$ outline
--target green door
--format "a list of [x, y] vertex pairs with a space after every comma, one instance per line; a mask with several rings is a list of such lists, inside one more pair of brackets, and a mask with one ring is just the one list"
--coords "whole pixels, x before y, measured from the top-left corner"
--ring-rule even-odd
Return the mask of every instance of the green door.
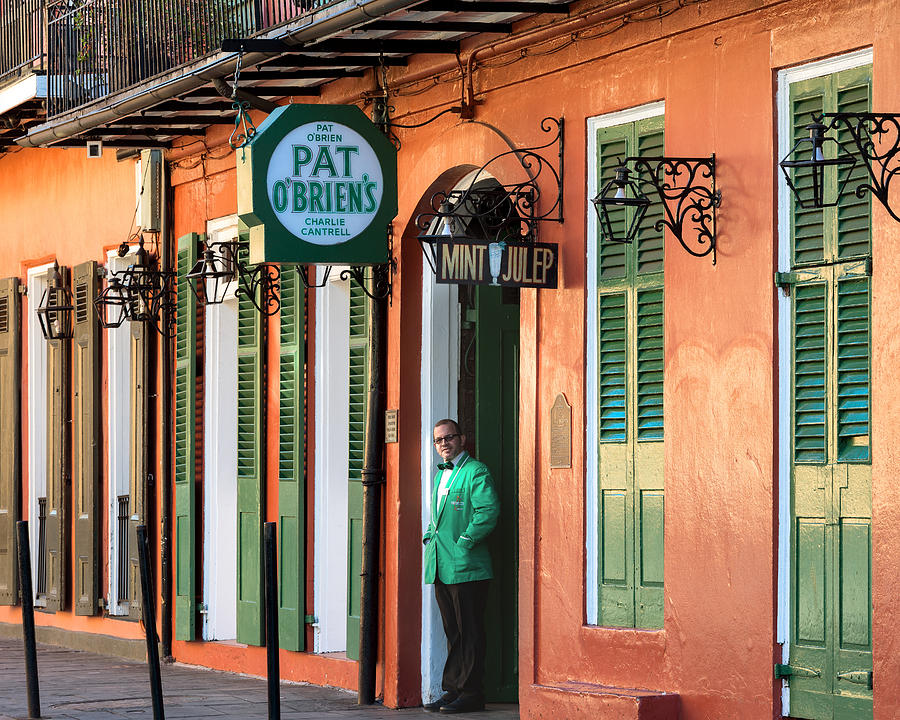
[[793, 443], [791, 561], [791, 716], [816, 720], [872, 718], [871, 667], [871, 467], [869, 463], [869, 321], [870, 285], [864, 261], [819, 268], [801, 275], [802, 280], [793, 287]]
[[[791, 571], [789, 684], [791, 717], [815, 720], [862, 720], [872, 717], [871, 551], [870, 304], [870, 201], [850, 192], [836, 208], [810, 209], [792, 206], [792, 272], [783, 280], [791, 293], [792, 323]], [[804, 135], [810, 112], [866, 112], [870, 104], [870, 68], [864, 67], [792, 84], [790, 96], [794, 136]], [[808, 193], [812, 179], [801, 171], [794, 175], [794, 184]], [[864, 179], [865, 171], [857, 167], [849, 187]], [[833, 192], [840, 179], [835, 175], [825, 177]]]
[[[518, 506], [518, 465], [519, 303], [517, 289], [478, 286], [474, 295], [475, 436], [474, 441], [475, 456], [487, 465], [492, 474], [501, 504], [501, 514], [497, 527], [489, 538], [494, 574], [490, 587], [486, 614], [487, 640], [485, 691], [488, 702], [518, 702], [517, 636]], [[465, 348], [461, 348], [461, 357], [465, 357]]]

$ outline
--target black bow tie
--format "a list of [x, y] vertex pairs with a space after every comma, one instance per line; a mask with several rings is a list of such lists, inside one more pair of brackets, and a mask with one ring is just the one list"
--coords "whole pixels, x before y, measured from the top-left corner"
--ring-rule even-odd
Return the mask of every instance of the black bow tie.
[[452, 461], [448, 461], [444, 463], [439, 463], [437, 466], [439, 470], [444, 470], [453, 469], [454, 465]]

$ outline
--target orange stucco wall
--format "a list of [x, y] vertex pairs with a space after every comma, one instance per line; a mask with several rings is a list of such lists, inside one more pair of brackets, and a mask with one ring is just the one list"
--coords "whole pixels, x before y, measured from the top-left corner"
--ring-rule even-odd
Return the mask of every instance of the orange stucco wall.
[[[106, 250], [127, 240], [133, 230], [136, 200], [134, 159], [117, 163], [115, 153], [107, 151], [100, 159], [87, 159], [84, 149], [22, 150], [0, 155], [0, 220], [3, 230], [0, 255], [0, 277], [17, 276], [22, 284], [26, 284], [28, 268], [56, 261], [62, 266], [71, 266], [92, 259], [103, 265], [106, 261]], [[142, 636], [138, 623], [99, 617], [79, 617], [68, 611], [54, 615], [37, 612], [35, 625], [63, 627], [70, 630], [139, 640]], [[44, 343], [43, 337], [29, 338], [26, 316], [40, 299], [25, 296], [23, 304], [22, 345], [22, 462], [21, 517], [27, 520], [28, 482], [28, 426], [30, 409], [27, 400], [29, 343]], [[19, 608], [0, 607], [0, 623], [20, 623]], [[107, 466], [105, 456], [102, 465], [103, 485], [101, 507], [108, 507]], [[108, 559], [104, 553], [100, 565], [102, 587], [108, 583]], [[106, 395], [103, 391], [103, 419], [104, 447], [106, 431]], [[70, 581], [67, 590], [67, 607], [73, 607], [73, 589]], [[108, 522], [104, 511], [101, 532], [106, 537]]]
[[[386, 446], [381, 644], [378, 685], [389, 707], [419, 703], [422, 586], [420, 580], [420, 442], [429, 429], [420, 427], [422, 257], [413, 223], [436, 189], [449, 189], [466, 171], [509, 149], [544, 142], [538, 125], [545, 115], [566, 118], [564, 225], [543, 224], [540, 240], [560, 244], [560, 289], [521, 293], [519, 577], [519, 669], [522, 718], [619, 717], [596, 694], [607, 685], [679, 693], [684, 720], [780, 717], [780, 685], [772, 674], [782, 652], [776, 642], [778, 506], [775, 299], [776, 210], [775, 85], [776, 70], [864, 47], [874, 47], [874, 108], [886, 111], [900, 109], [900, 0], [838, 2], [709, 0], [645, 22], [579, 20], [547, 44], [540, 33], [509, 55], [487, 42], [475, 62], [476, 122], [448, 114], [417, 130], [395, 130], [402, 143], [399, 155], [400, 209], [393, 228], [398, 266], [388, 324], [388, 407], [399, 409], [400, 442]], [[585, 487], [586, 308], [587, 118], [664, 99], [667, 154], [704, 156], [715, 151], [723, 203], [718, 216], [718, 263], [689, 256], [670, 236], [666, 250], [666, 454], [665, 625], [657, 631], [594, 628], [585, 623]], [[71, 265], [89, 258], [105, 261], [103, 249], [125, 239], [134, 209], [133, 163], [85, 160], [81, 151], [39, 150], [0, 156], [0, 219], [4, 224], [0, 276], [24, 275], [24, 264], [53, 257]], [[900, 354], [900, 265], [892, 258], [900, 227], [876, 206], [873, 249], [873, 584], [876, 720], [900, 715], [900, 593], [895, 592], [900, 566], [900, 441], [893, 421], [900, 409], [894, 378]], [[207, 220], [236, 212], [234, 157], [225, 144], [229, 129], [211, 129], [204, 145], [191, 141], [170, 152], [173, 236], [204, 231]], [[461, 100], [455, 62], [421, 58], [389, 71], [397, 122], [419, 123]], [[176, 660], [262, 675], [265, 651], [221, 643], [173, 643]], [[283, 677], [356, 688], [356, 664], [341, 658], [282, 652]], [[549, 469], [549, 408], [560, 391], [573, 406], [572, 469]], [[62, 613], [38, 616], [39, 623], [131, 638], [140, 637], [137, 624]], [[371, 76], [329, 84], [321, 102], [359, 102], [374, 86]], [[520, 180], [521, 170], [507, 162], [492, 170], [501, 181]], [[266, 512], [277, 519], [277, 474], [272, 471]], [[270, 324], [270, 362], [277, 357], [278, 318]], [[0, 622], [18, 622], [18, 610], [0, 607]], [[277, 457], [276, 432], [270, 432], [270, 464]], [[464, 59], [484, 39], [464, 45]], [[306, 612], [314, 612], [310, 577]], [[309, 463], [308, 498], [316, 480]]]

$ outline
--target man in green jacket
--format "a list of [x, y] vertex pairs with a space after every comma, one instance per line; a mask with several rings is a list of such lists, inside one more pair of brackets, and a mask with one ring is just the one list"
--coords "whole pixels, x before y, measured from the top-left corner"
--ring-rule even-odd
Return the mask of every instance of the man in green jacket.
[[485, 540], [496, 525], [499, 514], [499, 502], [490, 473], [485, 465], [471, 457], [464, 449], [466, 439], [455, 420], [443, 419], [433, 429], [434, 447], [442, 459], [434, 480], [430, 522], [424, 536], [424, 582], [433, 585], [448, 644], [448, 656], [442, 676], [443, 697], [424, 706], [426, 710], [447, 713], [471, 712], [484, 709], [483, 677], [486, 642], [484, 619], [489, 579], [493, 577], [490, 554]]

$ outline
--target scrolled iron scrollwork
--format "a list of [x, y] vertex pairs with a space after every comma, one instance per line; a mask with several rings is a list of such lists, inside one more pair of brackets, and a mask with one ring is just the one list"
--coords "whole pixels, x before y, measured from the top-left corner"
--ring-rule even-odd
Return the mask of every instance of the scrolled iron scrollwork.
[[240, 281], [235, 291], [236, 297], [246, 297], [263, 316], [272, 316], [278, 312], [281, 306], [280, 291], [281, 269], [275, 264], [262, 264], [250, 267], [246, 267], [238, 263], [238, 272], [240, 276]]
[[[858, 185], [855, 190], [857, 197], [861, 198], [868, 192], [878, 199], [893, 218], [900, 223], [900, 215], [889, 206], [890, 184], [900, 172], [900, 114], [892, 113], [825, 113], [817, 120], [826, 124], [827, 130], [838, 132], [842, 127], [849, 132], [856, 152], [863, 161], [868, 173], [869, 181]], [[846, 151], [848, 143], [839, 143]]]
[[[391, 279], [395, 269], [396, 262], [392, 257], [389, 269], [382, 266], [351, 266], [342, 270], [340, 274], [340, 279], [346, 281], [352, 278], [369, 298], [377, 301], [390, 299], [392, 295], [392, 284]], [[367, 277], [366, 269], [372, 267], [372, 274]]]
[[[504, 239], [519, 242], [535, 242], [540, 221], [563, 222], [562, 208], [563, 182], [562, 168], [564, 121], [560, 118], [547, 117], [540, 122], [541, 131], [553, 134], [545, 143], [531, 147], [510, 149], [491, 158], [473, 173], [467, 187], [455, 190], [437, 192], [432, 197], [430, 210], [420, 214], [416, 219], [420, 243], [432, 244], [438, 240], [438, 235], [465, 236], [497, 241]], [[498, 182], [489, 170], [507, 158], [515, 158], [526, 177], [520, 181], [503, 184]], [[556, 195], [551, 204], [541, 212], [543, 176], [549, 176], [556, 189]], [[556, 167], [539, 152], [555, 145], [558, 151]], [[433, 257], [426, 251], [425, 255], [434, 270]], [[429, 234], [436, 225], [440, 228], [436, 235]]]
[[716, 262], [716, 210], [721, 204], [721, 192], [716, 189], [715, 166], [715, 155], [705, 158], [669, 157], [629, 157], [624, 161], [637, 171], [639, 183], [650, 189], [660, 198], [664, 216], [653, 225], [657, 231], [661, 231], [667, 226], [688, 253], [696, 257], [702, 257], [711, 254], [714, 266]]

